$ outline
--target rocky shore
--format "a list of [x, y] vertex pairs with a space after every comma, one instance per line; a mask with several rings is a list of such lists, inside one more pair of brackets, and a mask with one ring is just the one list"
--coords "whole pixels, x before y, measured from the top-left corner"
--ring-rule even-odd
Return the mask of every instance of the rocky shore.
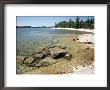
[[45, 47], [38, 50], [33, 53], [32, 55], [28, 56], [17, 56], [17, 74], [51, 74], [66, 74], [70, 73], [77, 74], [93, 74], [94, 72], [94, 43], [95, 45], [94, 39], [94, 35], [92, 30], [92, 34], [85, 34], [77, 35], [72, 35], [67, 37], [59, 38], [54, 38], [53, 41], [57, 41], [59, 42], [55, 43], [51, 46]]

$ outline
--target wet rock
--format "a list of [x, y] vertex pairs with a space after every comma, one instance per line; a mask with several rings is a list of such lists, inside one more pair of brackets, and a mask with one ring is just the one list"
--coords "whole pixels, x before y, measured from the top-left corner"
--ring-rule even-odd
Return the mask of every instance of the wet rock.
[[58, 51], [54, 52], [51, 52], [51, 56], [53, 59], [57, 59], [62, 58], [67, 54], [67, 51]]
[[79, 38], [76, 39], [79, 40]]
[[79, 69], [77, 67], [74, 68]]
[[41, 50], [38, 51], [32, 54], [34, 57], [34, 55], [42, 53]]
[[23, 61], [23, 64], [31, 64], [34, 59], [33, 57], [25, 57]]
[[44, 59], [46, 56], [44, 54], [40, 53], [36, 53], [36, 55], [35, 53], [33, 57], [38, 60]]
[[90, 49], [90, 47], [85, 48], [88, 49]]
[[50, 65], [50, 63], [46, 61], [42, 62], [36, 62], [32, 64], [32, 66], [37, 67], [45, 67]]
[[55, 37], [52, 37], [52, 39], [55, 39]]
[[94, 44], [91, 42], [85, 42], [83, 43], [90, 44]]
[[66, 58], [64, 59], [71, 60], [72, 56], [71, 54], [67, 54], [63, 57]]
[[62, 45], [61, 46], [57, 46], [62, 49], [66, 49], [66, 46]]
[[65, 72], [57, 72], [57, 74], [65, 74]]
[[42, 67], [48, 66], [51, 65], [49, 62], [45, 61], [42, 62]]
[[76, 39], [73, 39], [73, 41], [76, 41]]
[[32, 54], [34, 55], [32, 56], [38, 60], [44, 59], [44, 58], [50, 54], [50, 50], [48, 48], [45, 48], [41, 49], [42, 50], [35, 52], [37, 53]]
[[39, 67], [43, 66], [42, 65], [42, 63], [36, 63], [32, 66]]
[[50, 49], [51, 48], [55, 48], [57, 46], [53, 45], [49, 45], [48, 48]]
[[47, 48], [43, 48], [41, 51], [43, 55], [48, 56], [50, 54], [50, 50]]

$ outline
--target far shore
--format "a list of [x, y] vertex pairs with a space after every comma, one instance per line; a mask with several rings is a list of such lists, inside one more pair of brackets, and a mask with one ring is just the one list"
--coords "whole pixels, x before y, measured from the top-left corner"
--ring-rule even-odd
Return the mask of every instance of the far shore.
[[94, 33], [94, 29], [88, 29], [82, 28], [78, 29], [72, 28], [61, 28], [57, 27], [59, 28], [51, 28], [54, 29], [61, 29], [68, 30], [72, 30], [81, 31], [90, 32]]

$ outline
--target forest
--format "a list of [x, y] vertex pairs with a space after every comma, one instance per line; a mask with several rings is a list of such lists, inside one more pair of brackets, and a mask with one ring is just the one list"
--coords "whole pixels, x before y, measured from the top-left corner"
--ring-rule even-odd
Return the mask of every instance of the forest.
[[89, 19], [91, 18], [87, 18], [87, 20], [81, 20], [80, 17], [76, 17], [76, 20], [69, 19], [71, 20], [67, 21], [61, 21], [56, 23], [55, 21], [55, 28], [60, 28], [58, 27], [63, 28], [77, 28], [75, 29], [81, 28], [90, 29], [94, 29], [94, 18]]

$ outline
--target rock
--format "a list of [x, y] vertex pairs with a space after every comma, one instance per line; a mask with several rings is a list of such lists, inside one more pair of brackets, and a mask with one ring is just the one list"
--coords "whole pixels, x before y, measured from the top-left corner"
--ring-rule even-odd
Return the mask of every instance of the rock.
[[74, 42], [76, 39], [73, 39]]
[[59, 41], [56, 39], [54, 39], [53, 42], [56, 43]]
[[37, 67], [45, 67], [50, 65], [50, 63], [46, 61], [42, 61], [44, 62], [36, 62], [32, 64], [32, 66]]
[[65, 72], [57, 72], [57, 74], [65, 74]]
[[38, 60], [44, 59], [46, 56], [45, 55], [41, 53], [36, 53], [38, 54], [34, 54], [33, 57]]
[[90, 44], [94, 44], [91, 42], [85, 42], [83, 43]]
[[90, 47], [85, 48], [88, 49], [90, 49]]
[[51, 65], [49, 62], [45, 61], [42, 62], [42, 67], [48, 66]]
[[50, 54], [50, 50], [48, 48], [44, 48], [39, 51], [33, 54], [33, 57], [37, 59], [38, 60], [44, 59], [44, 58]]
[[55, 52], [51, 52], [51, 57], [55, 59], [63, 58], [67, 53], [67, 51], [57, 51]]
[[34, 66], [37, 67], [41, 67], [42, 65], [42, 63], [35, 63]]
[[31, 57], [25, 57], [23, 61], [23, 64], [31, 64], [34, 59], [34, 58], [30, 56]]
[[63, 57], [66, 58], [64, 59], [71, 60], [72, 56], [71, 54], [67, 54]]
[[79, 40], [79, 38], [76, 39]]
[[55, 48], [57, 46], [53, 45], [49, 45], [48, 48]]
[[41, 50], [38, 51], [32, 54], [33, 55], [42, 53]]
[[41, 50], [42, 54], [45, 54], [43, 55], [48, 56], [50, 54], [50, 50], [48, 48], [44, 48]]
[[57, 46], [62, 49], [66, 49], [66, 46], [62, 45], [61, 46]]
[[52, 37], [52, 39], [55, 39], [55, 37]]

